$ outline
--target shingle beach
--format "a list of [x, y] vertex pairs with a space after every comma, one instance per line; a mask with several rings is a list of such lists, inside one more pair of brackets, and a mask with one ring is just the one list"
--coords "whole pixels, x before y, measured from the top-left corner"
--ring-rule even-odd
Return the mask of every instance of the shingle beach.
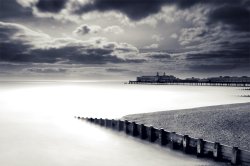
[[173, 131], [182, 134], [186, 134], [192, 137], [205, 139], [206, 140], [220, 143], [232, 146], [236, 146], [242, 149], [250, 150], [250, 102], [248, 103], [234, 104], [226, 105], [212, 106], [196, 108], [179, 110], [165, 111], [149, 113], [128, 115], [122, 118], [130, 121], [134, 121], [138, 123], [142, 123], [146, 125], [151, 125], [157, 128], [162, 128], [168, 131]]

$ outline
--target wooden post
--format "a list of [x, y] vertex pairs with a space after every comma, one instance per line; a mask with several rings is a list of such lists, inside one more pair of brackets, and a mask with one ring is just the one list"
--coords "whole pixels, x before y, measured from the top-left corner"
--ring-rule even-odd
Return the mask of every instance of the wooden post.
[[203, 139], [198, 139], [197, 142], [197, 150], [196, 148], [197, 152], [196, 150], [197, 154], [197, 157], [202, 157], [204, 152], [204, 143]]
[[105, 124], [105, 127], [108, 127], [108, 119], [105, 119], [105, 123], [104, 121]]
[[189, 153], [190, 150], [190, 146], [189, 145], [190, 139], [188, 135], [184, 135], [183, 137], [182, 144], [183, 150], [185, 153]]
[[161, 145], [165, 145], [167, 141], [166, 140], [166, 131], [165, 133], [164, 129], [161, 128], [159, 131], [159, 144]]
[[140, 130], [139, 134], [140, 132], [140, 137], [141, 139], [145, 139], [147, 137], [147, 133], [146, 128], [142, 123], [140, 126]]
[[119, 131], [123, 130], [123, 122], [120, 120], [118, 120], [117, 125], [117, 130]]
[[220, 143], [216, 142], [214, 144], [213, 154], [213, 158], [217, 161], [221, 159], [221, 147]]
[[102, 123], [103, 119], [101, 117], [99, 120], [99, 125], [102, 126]]
[[115, 129], [116, 124], [115, 126], [115, 120], [113, 118], [111, 121], [111, 128], [114, 129]]
[[149, 138], [148, 136], [150, 142], [154, 142], [155, 138], [155, 128], [152, 126], [151, 125], [148, 129], [148, 134]]
[[234, 166], [235, 165], [239, 164], [239, 152], [240, 152], [238, 148], [239, 147], [233, 147], [232, 151], [231, 162]]
[[131, 132], [132, 136], [137, 136], [137, 124], [134, 122], [133, 121], [131, 125], [132, 125], [131, 131], [132, 130]]
[[129, 132], [129, 128], [128, 130], [129, 124], [129, 123], [126, 119], [124, 122], [124, 130], [127, 135]]
[[176, 133], [175, 132], [171, 132], [170, 137], [170, 148], [173, 149], [177, 149], [177, 143], [175, 141], [175, 137]]

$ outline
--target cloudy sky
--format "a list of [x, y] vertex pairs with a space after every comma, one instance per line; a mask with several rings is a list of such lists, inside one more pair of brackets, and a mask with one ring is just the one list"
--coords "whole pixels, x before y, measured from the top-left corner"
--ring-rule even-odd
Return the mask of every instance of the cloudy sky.
[[199, 77], [225, 75], [250, 75], [250, 0], [0, 0], [0, 75], [1, 79], [12, 78], [66, 79], [131, 79], [138, 75], [154, 74], [158, 71], [176, 75], [180, 77], [199, 76]]

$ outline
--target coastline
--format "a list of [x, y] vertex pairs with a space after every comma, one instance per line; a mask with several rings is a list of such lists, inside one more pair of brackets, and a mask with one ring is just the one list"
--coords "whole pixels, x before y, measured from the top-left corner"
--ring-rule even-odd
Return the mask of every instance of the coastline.
[[250, 150], [250, 102], [244, 103], [223, 105], [211, 106], [186, 109], [166, 111], [138, 114], [133, 114], [122, 117], [125, 120], [134, 121], [138, 123], [142, 123], [146, 125], [151, 125], [157, 128], [161, 128], [183, 134], [186, 134], [197, 138], [201, 138], [205, 140], [216, 142], [221, 142], [219, 143], [238, 147], [242, 149]]

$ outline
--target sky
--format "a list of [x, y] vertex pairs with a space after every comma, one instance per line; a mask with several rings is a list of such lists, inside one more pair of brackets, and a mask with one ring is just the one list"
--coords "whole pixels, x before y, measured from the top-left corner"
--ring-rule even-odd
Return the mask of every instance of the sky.
[[205, 77], [225, 75], [237, 76], [250, 75], [250, 0], [0, 0], [0, 76], [1, 80], [10, 79], [68, 79], [87, 80], [132, 79], [139, 75], [153, 75], [157, 72], [181, 77]]

